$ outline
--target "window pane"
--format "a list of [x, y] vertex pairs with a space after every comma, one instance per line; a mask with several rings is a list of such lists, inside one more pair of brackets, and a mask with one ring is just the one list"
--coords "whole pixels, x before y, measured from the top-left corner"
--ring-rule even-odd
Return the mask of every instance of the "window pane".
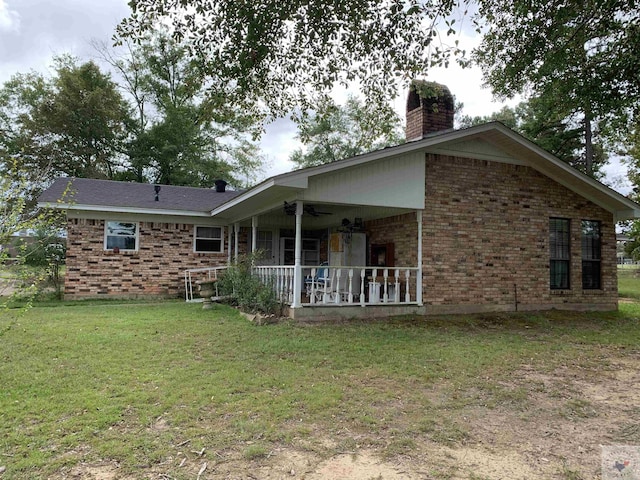
[[583, 289], [600, 289], [601, 285], [600, 262], [598, 261], [582, 261], [582, 277]]
[[111, 249], [118, 248], [122, 250], [135, 250], [136, 245], [135, 244], [135, 237], [113, 236], [107, 236], [107, 244], [106, 248]]
[[137, 223], [129, 223], [108, 221], [107, 224], [107, 235], [113, 235], [134, 236], [135, 238]]
[[116, 248], [123, 250], [136, 250], [137, 223], [111, 221], [107, 221], [105, 225], [106, 233], [106, 244], [105, 248], [109, 250]]
[[217, 239], [196, 239], [195, 247], [197, 252], [221, 252], [222, 249], [221, 240]]
[[550, 289], [570, 289], [570, 223], [569, 219], [555, 218], [549, 218], [549, 243], [550, 265]]
[[589, 221], [582, 221], [582, 259], [600, 259], [601, 252], [600, 243], [601, 245], [600, 232], [600, 226], [599, 222]]
[[600, 231], [601, 225], [599, 221], [582, 220], [581, 225], [582, 233], [581, 237], [582, 263], [582, 283], [583, 289], [601, 289], [601, 233]]
[[196, 238], [210, 238], [221, 239], [221, 229], [218, 227], [196, 227]]
[[569, 261], [563, 261], [555, 260], [551, 261], [550, 268], [550, 285], [552, 289], [569, 289]]

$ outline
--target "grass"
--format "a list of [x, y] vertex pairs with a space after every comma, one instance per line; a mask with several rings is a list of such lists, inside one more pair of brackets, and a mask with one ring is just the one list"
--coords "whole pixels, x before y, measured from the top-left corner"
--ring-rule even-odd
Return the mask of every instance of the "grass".
[[640, 265], [618, 265], [618, 282], [619, 296], [628, 298], [640, 299]]
[[[413, 449], [417, 438], [425, 438], [449, 446], [465, 442], [469, 434], [455, 413], [466, 405], [524, 404], [525, 393], [504, 388], [513, 370], [533, 361], [543, 371], [568, 362], [588, 367], [602, 360], [602, 346], [617, 349], [636, 348], [640, 340], [640, 305], [624, 304], [620, 312], [585, 314], [561, 312], [466, 317], [404, 318], [385, 322], [303, 327], [287, 323], [257, 328], [244, 320], [233, 310], [222, 306], [206, 311], [197, 305], [174, 302], [155, 304], [67, 302], [56, 307], [38, 305], [22, 315], [8, 331], [1, 328], [10, 320], [1, 318], [0, 386], [0, 459], [8, 466], [3, 478], [45, 478], [80, 461], [110, 459], [119, 463], [126, 472], [155, 466], [175, 454], [176, 446], [188, 440], [192, 451], [234, 452], [247, 459], [263, 458], [276, 446], [304, 440], [312, 445], [323, 436], [337, 438], [341, 449], [353, 444], [384, 445], [386, 436], [393, 434], [386, 453], [391, 456]], [[566, 403], [559, 414], [580, 418], [592, 414], [591, 406], [577, 399]], [[178, 479], [179, 472], [168, 473]]]

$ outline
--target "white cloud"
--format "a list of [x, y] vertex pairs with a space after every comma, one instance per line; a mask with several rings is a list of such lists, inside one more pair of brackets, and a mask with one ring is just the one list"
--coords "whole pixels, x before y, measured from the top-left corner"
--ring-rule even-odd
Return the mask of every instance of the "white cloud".
[[16, 10], [10, 9], [5, 0], [0, 0], [0, 32], [18, 32], [20, 29], [20, 16]]

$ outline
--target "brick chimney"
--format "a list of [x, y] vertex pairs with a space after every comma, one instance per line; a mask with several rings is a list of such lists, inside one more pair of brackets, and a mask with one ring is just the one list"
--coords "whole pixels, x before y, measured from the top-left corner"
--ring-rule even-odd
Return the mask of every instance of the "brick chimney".
[[454, 99], [447, 86], [422, 80], [413, 80], [410, 86], [407, 100], [406, 121], [406, 140], [409, 141], [424, 138], [427, 134], [453, 128], [454, 110]]

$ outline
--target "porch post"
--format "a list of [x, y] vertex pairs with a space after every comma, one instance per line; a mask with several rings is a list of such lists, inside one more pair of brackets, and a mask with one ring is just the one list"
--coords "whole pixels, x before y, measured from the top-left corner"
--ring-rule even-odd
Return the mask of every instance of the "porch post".
[[301, 260], [302, 256], [302, 226], [303, 202], [299, 200], [296, 203], [296, 214], [295, 237], [295, 250], [294, 265], [293, 288], [293, 300], [291, 308], [301, 308], [302, 276]]
[[240, 227], [239, 223], [235, 223], [234, 226], [234, 255], [236, 263], [238, 261], [239, 251], [239, 235]]
[[227, 239], [228, 245], [228, 254], [227, 263], [229, 267], [231, 264], [232, 256], [231, 251], [232, 253], [232, 225], [227, 225], [227, 233], [228, 241]]
[[258, 217], [256, 216], [252, 216], [252, 253], [255, 253], [257, 250], [257, 241], [258, 221]]
[[423, 287], [422, 282], [423, 268], [422, 270], [423, 258], [423, 233], [422, 210], [416, 211], [417, 223], [417, 231], [418, 229], [417, 239], [418, 243], [417, 248], [418, 271], [416, 277], [416, 298], [418, 305], [423, 306], [422, 289]]

